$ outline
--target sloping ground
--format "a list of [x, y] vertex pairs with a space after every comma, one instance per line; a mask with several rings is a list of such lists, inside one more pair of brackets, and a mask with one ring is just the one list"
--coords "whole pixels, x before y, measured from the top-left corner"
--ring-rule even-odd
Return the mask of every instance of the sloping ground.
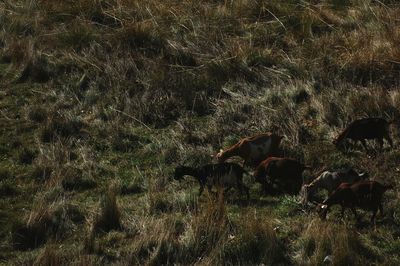
[[[328, 254], [335, 265], [400, 264], [399, 202], [400, 160], [398, 124], [390, 128], [397, 147], [367, 154], [357, 145], [346, 153], [335, 149], [330, 140], [344, 127], [355, 118], [374, 116], [390, 119], [399, 117], [400, 99], [399, 84], [400, 32], [399, 7], [395, 1], [270, 1], [200, 1], [81, 1], [66, 4], [49, 1], [7, 1], [0, 4], [0, 56], [0, 262], [7, 264], [67, 265], [130, 264], [321, 264]], [[197, 181], [188, 178], [179, 184], [172, 179], [174, 167], [180, 164], [197, 165], [210, 162], [212, 155], [243, 137], [266, 131], [272, 131], [284, 134], [283, 148], [285, 155], [305, 162], [314, 169], [305, 175], [310, 178], [323, 168], [351, 167], [369, 172], [372, 179], [396, 185], [395, 189], [386, 193], [384, 201], [385, 217], [379, 218], [376, 232], [368, 223], [369, 214], [364, 215], [362, 224], [356, 224], [350, 213], [343, 219], [337, 218], [339, 210], [335, 209], [328, 215], [328, 221], [322, 223], [313, 211], [303, 212], [297, 198], [283, 195], [272, 197], [262, 195], [260, 187], [248, 176], [245, 181], [252, 189], [249, 203], [234, 192], [214, 202], [207, 193], [198, 199]]]

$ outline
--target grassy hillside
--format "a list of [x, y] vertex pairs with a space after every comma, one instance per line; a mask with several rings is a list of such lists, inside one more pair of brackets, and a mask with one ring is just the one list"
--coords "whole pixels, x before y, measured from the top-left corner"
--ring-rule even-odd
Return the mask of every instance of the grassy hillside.
[[[394, 119], [400, 117], [400, 5], [394, 0], [332, 0], [314, 1], [286, 0], [265, 1], [251, 0], [230, 1], [94, 0], [62, 1], [38, 0], [4, 0], [0, 5], [0, 263], [20, 265], [70, 265], [201, 264], [321, 265], [326, 256], [331, 255], [333, 265], [400, 265], [400, 175], [399, 124], [391, 128], [396, 148], [366, 153], [358, 144], [343, 153], [332, 145], [332, 138], [354, 119], [372, 116]], [[285, 135], [282, 145], [284, 155], [300, 160], [314, 169], [304, 174], [308, 179], [324, 168], [333, 169], [350, 166], [361, 171], [368, 171], [372, 179], [397, 186], [384, 196], [385, 216], [378, 219], [376, 230], [368, 224], [370, 214], [365, 212], [362, 224], [357, 223], [349, 212], [344, 219], [338, 219], [339, 207], [330, 212], [327, 221], [321, 221], [313, 210], [302, 210], [298, 198], [286, 195], [265, 196], [250, 175], [244, 180], [251, 189], [251, 198], [249, 202], [234, 192], [214, 198], [206, 193], [198, 197], [198, 183], [189, 177], [180, 183], [173, 180], [173, 169], [180, 164], [198, 166], [212, 161], [211, 155], [244, 137], [268, 131]]]

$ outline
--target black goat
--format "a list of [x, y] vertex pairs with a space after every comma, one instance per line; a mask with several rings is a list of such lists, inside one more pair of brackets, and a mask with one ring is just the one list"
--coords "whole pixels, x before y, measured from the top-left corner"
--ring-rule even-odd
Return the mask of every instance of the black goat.
[[391, 147], [393, 147], [393, 142], [390, 136], [389, 131], [389, 125], [395, 121], [389, 121], [389, 122], [382, 118], [364, 118], [353, 121], [350, 125], [348, 125], [334, 140], [333, 142], [337, 148], [338, 147], [343, 144], [345, 139], [351, 139], [354, 141], [360, 141], [365, 149], [367, 150], [365, 139], [376, 139], [380, 145], [382, 150], [383, 144], [383, 139], [387, 140]]
[[211, 193], [212, 186], [220, 186], [224, 188], [226, 192], [233, 187], [239, 190], [240, 193], [246, 192], [247, 197], [249, 200], [249, 190], [243, 183], [243, 175], [246, 171], [242, 167], [237, 164], [233, 163], [219, 163], [215, 164], [208, 164], [198, 168], [183, 166], [178, 166], [175, 170], [174, 178], [177, 180], [181, 180], [184, 175], [189, 175], [197, 178], [200, 186], [199, 192], [199, 196], [201, 195], [204, 189], [204, 186], [206, 186]]

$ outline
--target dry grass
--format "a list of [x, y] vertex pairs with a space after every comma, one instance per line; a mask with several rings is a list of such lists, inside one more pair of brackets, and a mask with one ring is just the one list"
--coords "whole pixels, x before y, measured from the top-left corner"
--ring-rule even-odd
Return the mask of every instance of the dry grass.
[[38, 266], [53, 266], [66, 264], [64, 263], [62, 257], [59, 253], [59, 252], [55, 250], [56, 248], [55, 246], [47, 245], [39, 255], [34, 262], [33, 265]]
[[112, 230], [119, 230], [122, 228], [120, 211], [118, 206], [116, 197], [117, 193], [115, 186], [111, 186], [108, 190], [103, 197], [101, 201], [101, 205], [100, 214], [95, 218], [94, 227], [94, 231], [99, 231], [108, 232]]
[[68, 202], [60, 196], [60, 192], [56, 190], [48, 190], [40, 192], [34, 202], [34, 207], [24, 219], [19, 218], [14, 225], [11, 231], [11, 242], [16, 249], [23, 250], [33, 249], [42, 245], [49, 241], [57, 241], [65, 239], [71, 236], [72, 231], [82, 224], [85, 219], [85, 216], [79, 207]]
[[276, 233], [271, 222], [273, 219], [264, 216], [263, 218], [257, 217], [256, 213], [249, 213], [241, 218], [236, 227], [231, 234], [229, 234], [228, 239], [225, 243], [222, 251], [221, 260], [219, 263], [226, 263], [234, 265], [241, 264], [258, 264], [273, 265], [277, 263], [290, 263], [285, 256], [285, 252], [283, 246]]
[[[244, 180], [251, 189], [251, 200], [248, 207], [241, 201], [211, 200], [206, 193], [198, 197], [198, 183], [189, 177], [179, 183], [172, 180], [172, 170], [180, 164], [197, 166], [214, 161], [210, 155], [237, 142], [240, 138], [267, 131], [283, 134], [282, 155], [295, 158], [315, 168], [306, 178], [323, 167], [336, 168], [351, 166], [361, 171], [368, 171], [373, 179], [399, 183], [399, 151], [386, 147], [382, 153], [366, 154], [356, 145], [345, 152], [337, 151], [331, 143], [332, 138], [354, 119], [371, 116], [398, 120], [400, 113], [399, 73], [399, 4], [394, 0], [368, 1], [328, 0], [318, 1], [195, 1], [125, 0], [113, 1], [81, 0], [70, 3], [45, 0], [0, 2], [0, 249], [5, 250], [0, 256], [0, 264], [62, 264], [66, 261], [76, 265], [119, 264], [319, 264], [328, 255], [332, 255], [333, 264], [398, 264], [400, 251], [397, 239], [385, 236], [397, 233], [398, 190], [388, 192], [388, 216], [378, 222], [379, 233], [372, 233], [368, 229], [318, 222], [312, 213], [302, 213], [295, 198], [282, 196], [264, 197], [250, 175]], [[394, 123], [391, 134], [398, 146], [400, 127]], [[119, 188], [108, 186], [116, 182]], [[311, 226], [298, 225], [299, 221]]]
[[373, 259], [370, 253], [362, 244], [361, 240], [353, 230], [343, 225], [328, 225], [324, 222], [313, 220], [307, 227], [300, 238], [298, 244], [300, 251], [298, 263], [303, 265], [319, 265], [323, 264], [324, 260], [330, 260], [333, 265], [365, 265], [367, 256], [369, 259]]

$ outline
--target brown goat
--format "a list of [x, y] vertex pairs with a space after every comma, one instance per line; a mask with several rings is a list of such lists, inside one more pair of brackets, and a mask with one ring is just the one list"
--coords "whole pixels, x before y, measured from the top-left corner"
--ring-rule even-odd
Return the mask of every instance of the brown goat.
[[244, 138], [242, 139], [234, 145], [223, 151], [221, 150], [216, 156], [218, 162], [223, 162], [229, 158], [233, 156], [238, 156], [244, 159], [243, 165], [257, 165], [263, 160], [269, 156], [276, 155], [281, 141], [283, 137], [279, 135], [275, 134], [269, 132], [269, 133], [260, 134], [255, 136]]
[[287, 192], [291, 194], [295, 194], [299, 192], [301, 187], [303, 183], [303, 179], [302, 174], [305, 169], [309, 169], [311, 168], [293, 159], [289, 158], [270, 157], [265, 160], [261, 162], [254, 172], [254, 177], [257, 182], [261, 183], [264, 187], [265, 192], [272, 192], [273, 187], [274, 183], [279, 183], [280, 188]]
[[365, 139], [376, 139], [380, 145], [381, 150], [383, 146], [383, 139], [387, 140], [391, 147], [393, 147], [393, 142], [390, 136], [389, 131], [389, 125], [395, 121], [387, 121], [381, 118], [364, 118], [353, 121], [350, 125], [348, 125], [334, 140], [333, 142], [337, 148], [338, 147], [343, 144], [345, 139], [351, 139], [356, 142], [360, 141], [365, 149], [367, 150]]
[[346, 208], [350, 208], [355, 216], [357, 220], [359, 219], [355, 208], [358, 207], [362, 209], [369, 210], [373, 212], [371, 219], [371, 223], [375, 223], [375, 217], [379, 208], [381, 215], [383, 215], [382, 198], [383, 195], [386, 190], [393, 188], [393, 186], [387, 186], [383, 185], [376, 181], [361, 181], [353, 184], [343, 183], [321, 204], [316, 207], [320, 215], [321, 219], [326, 219], [327, 212], [331, 206], [338, 204], [342, 206], [341, 215], [342, 217]]

